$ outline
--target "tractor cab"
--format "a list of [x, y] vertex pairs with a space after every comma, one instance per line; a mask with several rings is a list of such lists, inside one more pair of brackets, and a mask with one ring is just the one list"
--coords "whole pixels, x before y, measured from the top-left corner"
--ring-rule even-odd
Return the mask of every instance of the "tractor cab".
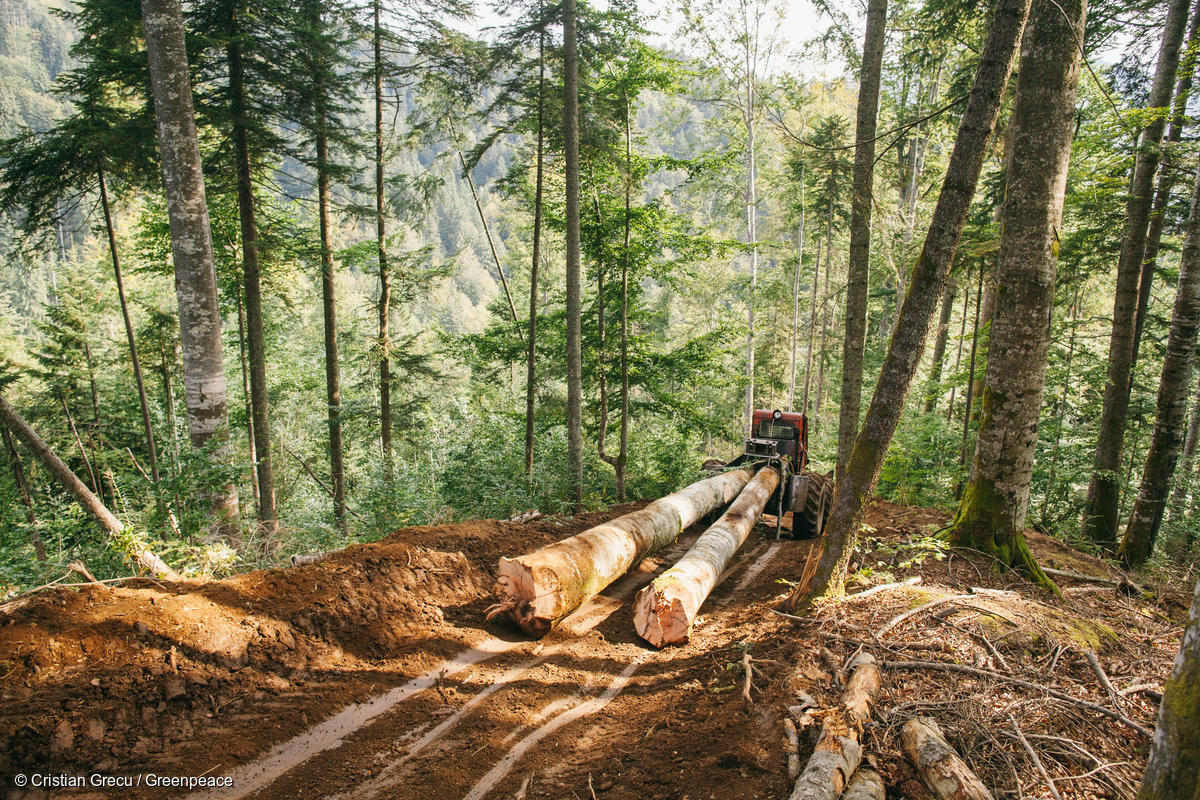
[[742, 454], [729, 463], [728, 467], [741, 466], [757, 462], [772, 466], [779, 470], [781, 479], [778, 487], [763, 509], [776, 517], [777, 539], [781, 533], [783, 515], [790, 511], [792, 515], [792, 538], [808, 538], [820, 535], [829, 513], [833, 490], [832, 473], [822, 475], [808, 471], [807, 417], [803, 413], [761, 409], [755, 411], [752, 418], [751, 435], [745, 441]]

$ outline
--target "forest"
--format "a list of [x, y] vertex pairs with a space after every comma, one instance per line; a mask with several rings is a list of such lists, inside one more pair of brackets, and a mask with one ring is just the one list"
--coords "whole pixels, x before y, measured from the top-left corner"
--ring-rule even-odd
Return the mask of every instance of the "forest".
[[[1200, 790], [1200, 369], [1200, 150], [1195, 146], [1200, 0], [810, 0], [516, 0], [4, 0], [0, 31], [0, 618], [57, 598], [125, 597], [166, 585], [214, 599], [221, 585], [317, 594], [348, 571], [405, 569], [404, 633], [387, 629], [385, 650], [470, 612], [553, 640], [602, 590], [728, 507], [680, 564], [649, 582], [632, 605], [638, 635], [659, 647], [717, 623], [697, 613], [749, 537], [800, 536], [804, 498], [813, 498], [811, 545], [790, 543], [764, 615], [783, 632], [836, 617], [835, 604], [869, 592], [891, 612], [837, 631], [860, 645], [829, 669], [841, 717], [783, 717], [789, 737], [820, 731], [791, 797], [986, 797], [997, 796], [1191, 798]], [[912, 786], [852, 753], [877, 736], [880, 669], [981, 669], [1080, 700], [1046, 683], [1067, 650], [1112, 725], [1154, 736], [1092, 758], [1069, 776], [1067, 756], [1037, 756], [1057, 728], [1026, 736], [1030, 718], [994, 716], [1015, 738], [993, 746], [898, 718], [880, 742], [881, 759], [959, 745], [968, 761], [912, 762]], [[991, 622], [1073, 609], [1070, 624], [1104, 627], [1132, 666], [1129, 613], [1166, 625], [1171, 634], [1140, 632], [1151, 672], [1118, 691], [1088, 634], [1012, 671], [991, 628], [955, 628], [984, 661], [903, 662], [879, 643], [909, 613], [883, 599], [936, 580], [992, 603]], [[27, 753], [0, 760], [0, 774], [76, 749], [73, 722], [12, 717], [12, 742], [37, 728]], [[797, 419], [800, 454], [748, 463], [772, 412], [781, 426]], [[286, 636], [315, 636], [328, 663], [364, 654], [305, 613]], [[337, 614], [372, 619], [359, 595], [389, 590], [355, 572]], [[747, 707], [756, 673], [748, 646], [729, 644]], [[1098, 583], [1128, 607], [1075, 607]], [[981, 764], [1010, 751], [1029, 764], [1019, 777]], [[946, 599], [916, 594], [910, 604], [938, 625]], [[483, 798], [507, 773], [450, 791]], [[953, 768], [961, 793], [940, 793], [934, 771]], [[37, 659], [0, 658], [35, 684]], [[215, 663], [227, 671], [228, 634], [212, 634]], [[952, 571], [955, 558], [973, 566], [973, 584]], [[117, 724], [105, 716], [97, 747]]]

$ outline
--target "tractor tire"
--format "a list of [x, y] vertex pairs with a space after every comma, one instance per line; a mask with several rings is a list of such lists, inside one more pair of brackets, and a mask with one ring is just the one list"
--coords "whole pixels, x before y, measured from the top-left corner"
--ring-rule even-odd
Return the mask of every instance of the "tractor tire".
[[832, 471], [824, 475], [807, 471], [803, 474], [807, 479], [807, 490], [803, 508], [792, 513], [792, 538], [797, 539], [807, 539], [816, 538], [822, 535], [825, 523], [830, 515], [834, 489], [834, 475]]

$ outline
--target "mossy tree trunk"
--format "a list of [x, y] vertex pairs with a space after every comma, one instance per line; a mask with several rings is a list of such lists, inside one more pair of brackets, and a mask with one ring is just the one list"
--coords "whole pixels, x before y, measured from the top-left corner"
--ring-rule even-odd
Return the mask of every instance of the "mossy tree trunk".
[[992, 554], [1007, 564], [1022, 567], [1044, 585], [1054, 586], [1038, 566], [1022, 536], [1029, 499], [1048, 353], [1057, 267], [1056, 229], [1061, 221], [1075, 115], [1075, 97], [1080, 63], [1077, 42], [1082, 40], [1086, 11], [1086, 0], [1060, 0], [1060, 4], [1037, 2], [1032, 11], [1017, 84], [1011, 132], [1011, 158], [1007, 173], [1006, 197], [1002, 210], [996, 298], [982, 400], [982, 414], [970, 477], [950, 533], [951, 542]]
[[871, 219], [875, 149], [881, 74], [887, 12], [887, 0], [869, 0], [858, 99], [851, 207], [851, 223], [847, 273], [846, 312], [836, 466], [838, 476], [845, 470], [858, 429], [863, 377], [863, 359], [866, 333]]
[[917, 259], [896, 327], [871, 401], [844, 475], [838, 481], [826, 530], [826, 542], [812, 584], [811, 596], [843, 593], [847, 566], [856, 544], [858, 527], [904, 407], [904, 402], [924, 350], [934, 312], [944, 290], [996, 122], [1030, 6], [1030, 0], [999, 0], [995, 6], [989, 31], [924, 245]]
[[[1095, 541], [1110, 545], [1116, 540], [1124, 432], [1128, 410], [1134, 349], [1135, 318], [1141, 269], [1144, 258], [1154, 179], [1160, 159], [1160, 146], [1166, 124], [1166, 115], [1160, 113], [1153, 116], [1142, 131], [1141, 148], [1136, 160], [1126, 207], [1121, 249], [1118, 261], [1105, 391], [1093, 469], [1083, 519], [1083, 532]], [[1189, 7], [1189, 0], [1170, 0], [1161, 46], [1148, 106], [1165, 110], [1170, 104]]]
[[1171, 675], [1166, 682], [1153, 743], [1142, 785], [1137, 796], [1138, 800], [1194, 800], [1200, 793], [1200, 583], [1198, 583], [1189, 617], [1189, 622]]
[[1157, 399], [1156, 421], [1137, 499], [1118, 554], [1128, 567], [1139, 567], [1149, 557], [1162, 522], [1170, 485], [1184, 437], [1185, 419], [1200, 316], [1200, 173], [1198, 171], [1192, 197], [1192, 203], [1181, 261], [1175, 301]]

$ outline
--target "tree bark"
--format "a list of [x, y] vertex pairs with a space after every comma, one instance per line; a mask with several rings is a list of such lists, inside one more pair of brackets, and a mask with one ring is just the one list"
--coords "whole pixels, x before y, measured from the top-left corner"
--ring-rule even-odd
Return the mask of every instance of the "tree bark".
[[754, 475], [751, 469], [743, 469], [724, 473], [702, 480], [635, 511], [529, 554], [510, 559], [500, 558], [495, 590], [498, 603], [488, 610], [489, 619], [504, 612], [529, 634], [539, 637], [546, 634], [554, 625], [646, 557], [658, 551], [706, 514], [729, 503]]
[[[538, 306], [538, 279], [541, 255], [541, 244], [544, 177], [544, 137], [545, 43], [545, 33], [544, 28], [539, 32], [538, 62], [539, 66], [537, 104], [537, 129], [534, 212], [527, 352], [526, 382], [525, 447], [525, 468], [527, 479], [532, 480], [534, 457], [534, 418], [536, 383], [536, 341]], [[539, 2], [539, 19], [542, 12], [542, 6]]]
[[568, 470], [573, 505], [576, 513], [582, 511], [583, 501], [582, 391], [581, 277], [580, 273], [579, 138], [578, 38], [575, 0], [564, 0], [562, 13], [564, 42], [564, 103], [563, 108], [566, 205], [566, 302]]
[[852, 673], [839, 704], [823, 717], [822, 731], [813, 753], [790, 794], [789, 800], [838, 800], [862, 760], [862, 736], [864, 727], [871, 717], [871, 709], [877, 698], [882, 685], [882, 678], [874, 656], [862, 650], [851, 662]]
[[1198, 171], [1192, 197], [1186, 236], [1181, 258], [1174, 308], [1158, 391], [1156, 421], [1137, 499], [1117, 555], [1130, 568], [1141, 566], [1151, 554], [1163, 517], [1171, 482], [1184, 436], [1185, 419], [1200, 318], [1200, 171]]
[[638, 635], [656, 647], [672, 644], [685, 644], [689, 639], [696, 614], [737, 551], [746, 540], [760, 517], [767, 502], [779, 484], [780, 474], [774, 467], [763, 467], [751, 480], [724, 514], [707, 529], [680, 560], [637, 594], [633, 604], [634, 624]]
[[812, 415], [809, 407], [810, 389], [812, 382], [812, 369], [817, 340], [818, 316], [818, 295], [820, 272], [821, 240], [819, 234], [816, 238], [816, 256], [814, 260], [814, 270], [810, 305], [809, 338], [806, 356], [805, 377], [801, 408], [802, 413], [806, 415]]
[[994, 127], [1031, 0], [998, 0], [972, 89], [958, 131], [944, 181], [922, 251], [917, 259], [896, 329], [860, 433], [842, 479], [837, 482], [830, 517], [825, 527], [826, 543], [814, 577], [811, 596], [843, 593], [847, 566], [856, 544], [858, 526], [905, 404], [905, 400], [925, 345], [932, 317], [947, 280]]
[[[971, 268], [972, 264], [968, 262], [967, 274], [964, 281], [963, 304], [961, 315], [960, 330], [953, 369], [953, 373], [957, 375], [961, 360], [964, 343], [970, 296], [971, 276]], [[951, 423], [957, 386], [952, 383], [946, 413], [946, 421]], [[980, 267], [982, 270], [982, 259]]]
[[[1092, 474], [1081, 532], [1097, 542], [1108, 545], [1115, 543], [1120, 497], [1120, 475], [1125, 424], [1128, 410], [1134, 348], [1134, 326], [1140, 273], [1144, 255], [1154, 176], [1160, 160], [1160, 146], [1166, 124], [1166, 114], [1157, 114], [1144, 128], [1125, 209], [1125, 219], [1118, 263], [1105, 392]], [[1171, 0], [1150, 96], [1150, 107], [1165, 110], [1170, 104], [1189, 5], [1188, 0]]]
[[873, 174], [879, 97], [888, 0], [869, 0], [858, 99], [851, 207], [850, 239], [847, 272], [846, 311], [836, 469], [837, 477], [842, 475], [858, 432], [863, 376], [863, 359], [866, 334]]
[[1156, 728], [1147, 766], [1137, 800], [1194, 800], [1200, 793], [1200, 677], [1200, 583], [1198, 583], [1189, 615], [1189, 622], [1171, 674], [1165, 684]]
[[138, 395], [153, 489], [157, 502], [161, 508], [161, 498], [157, 455], [148, 401], [132, 323], [127, 301], [108, 197], [104, 169], [98, 166], [97, 173], [102, 210], [104, 217], [110, 255], [113, 265], [115, 281]]
[[336, 526], [344, 533], [347, 529], [344, 460], [341, 420], [341, 405], [339, 351], [337, 335], [336, 277], [332, 243], [331, 194], [328, 141], [324, 133], [326, 127], [325, 112], [322, 106], [318, 113], [316, 140], [318, 191], [322, 270], [321, 275], [323, 309], [326, 387], [329, 433], [330, 480]]
[[[1171, 149], [1163, 153], [1163, 168], [1159, 170], [1157, 187], [1147, 229], [1145, 249], [1140, 269], [1137, 305], [1134, 320], [1134, 336], [1131, 372], [1136, 367], [1155, 274], [1157, 270], [1157, 259], [1164, 227], [1166, 210], [1176, 181], [1176, 168], [1180, 166], [1170, 160]], [[1200, 41], [1200, 5], [1193, 7], [1185, 51], [1181, 58], [1172, 104], [1172, 111], [1165, 141], [1168, 148], [1176, 148], [1182, 137], [1187, 107], [1191, 92], [1198, 46]]]
[[1054, 586], [1038, 566], [1023, 536], [1029, 501], [1050, 338], [1057, 269], [1057, 229], [1061, 223], [1071, 144], [1074, 131], [1076, 90], [1080, 63], [1078, 43], [1083, 40], [1087, 0], [1059, 0], [1054, 4], [1039, 1], [1032, 9], [1025, 38], [1010, 130], [1012, 147], [1001, 219], [996, 298], [991, 329], [981, 417], [971, 474], [949, 536], [954, 544], [984, 551], [1013, 566], [1025, 569], [1042, 585]]
[[793, 411], [795, 398], [797, 361], [797, 349], [799, 334], [798, 326], [799, 322], [800, 276], [803, 267], [804, 221], [803, 197], [804, 193], [803, 181], [801, 178], [801, 220], [797, 235], [798, 252], [796, 270], [793, 279], [793, 307], [788, 404], [788, 411]]
[[[980, 333], [981, 312], [983, 304], [982, 299], [985, 276], [982, 262], [981, 261], [975, 297], [975, 312], [973, 324], [973, 330], [968, 365], [959, 458], [959, 465], [965, 467], [968, 457], [968, 447], [970, 426], [975, 388], [976, 362]], [[962, 485], [961, 481], [955, 485], [955, 499], [961, 499]]]
[[385, 206], [383, 114], [383, 77], [381, 0], [372, 0], [373, 27], [372, 32], [373, 63], [375, 171], [375, 191], [377, 251], [380, 291], [378, 303], [380, 437], [385, 479], [390, 483], [393, 479], [394, 460], [392, 433], [390, 353], [390, 335], [389, 331], [391, 286], [387, 249], [387, 238]]
[[1183, 513], [1191, 486], [1194, 480], [1193, 471], [1193, 463], [1197, 445], [1200, 440], [1200, 384], [1198, 384], [1194, 396], [1182, 453], [1182, 459], [1179, 469], [1179, 477], [1175, 482], [1171, 503], [1172, 517]]
[[155, 554], [128, 535], [123, 524], [70, 469], [4, 398], [0, 395], [0, 423], [21, 440], [46, 469], [72, 496], [83, 510], [95, 518], [130, 559], [155, 577], [174, 580], [180, 577]]
[[942, 302], [942, 306], [932, 358], [932, 363], [929, 381], [929, 388], [926, 395], [924, 413], [928, 414], [933, 412], [940, 393], [941, 382], [949, 331], [953, 309], [953, 305], [957, 292], [957, 286], [953, 283], [947, 283]]
[[25, 508], [25, 515], [30, 528], [30, 538], [38, 561], [44, 563], [47, 559], [47, 553], [40, 533], [32, 499], [26, 476], [7, 424], [0, 424], [0, 433], [3, 439], [14, 481], [21, 496], [22, 503]]
[[886, 800], [886, 786], [881, 776], [875, 770], [861, 765], [854, 773], [845, 791], [842, 796], [842, 800]]
[[[226, 380], [224, 371], [218, 295], [204, 183], [193, 108], [180, 0], [142, 0], [141, 5], [170, 226], [179, 314], [189, 434], [195, 449], [216, 441], [215, 455], [223, 461], [230, 460]], [[209, 498], [215, 533], [239, 539], [238, 493], [232, 482], [216, 489]]]
[[249, 360], [250, 412], [253, 441], [252, 455], [257, 479], [257, 503], [258, 521], [268, 541], [272, 540], [277, 528], [277, 514], [271, 446], [263, 312], [257, 224], [250, 155], [250, 135], [241, 43], [241, 0], [230, 3], [230, 40], [225, 51], [229, 67], [229, 80], [241, 245], [246, 321], [246, 342]]
[[948, 743], [935, 721], [928, 717], [915, 717], [907, 721], [901, 730], [901, 747], [927, 787], [938, 800], [994, 800], [993, 795]]
[[241, 370], [242, 386], [245, 409], [247, 416], [247, 442], [250, 465], [249, 476], [252, 492], [257, 510], [261, 510], [261, 498], [256, 467], [255, 434], [249, 377], [249, 368], [247, 355], [245, 313], [243, 298], [241, 287], [237, 287], [236, 302], [237, 306], [239, 359]]
[[746, 205], [746, 225], [750, 259], [750, 281], [747, 308], [747, 352], [745, 402], [743, 427], [746, 436], [751, 435], [753, 414], [755, 407], [755, 311], [758, 265], [757, 232], [757, 171], [756, 148], [756, 102], [755, 91], [756, 67], [754, 46], [758, 43], [749, 29], [744, 29], [741, 37], [744, 51], [745, 87], [746, 102], [743, 110], [747, 136], [746, 162], [747, 166]]

